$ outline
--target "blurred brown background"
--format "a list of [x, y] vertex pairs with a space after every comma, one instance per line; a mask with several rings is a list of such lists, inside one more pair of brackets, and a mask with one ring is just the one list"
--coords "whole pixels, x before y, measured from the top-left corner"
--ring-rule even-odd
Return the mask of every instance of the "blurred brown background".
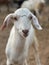
[[[43, 30], [41, 31], [37, 31], [36, 29], [36, 33], [39, 44], [39, 47], [40, 57], [42, 65], [49, 65], [49, 0], [44, 0], [46, 1], [46, 5], [45, 9], [42, 13], [43, 17], [44, 16], [41, 20], [40, 18], [39, 21], [41, 25], [43, 28]], [[24, 0], [0, 0], [0, 26], [1, 26], [5, 18], [5, 16], [11, 12], [13, 12], [20, 7], [20, 6]], [[0, 65], [5, 65], [6, 60], [5, 51], [6, 44], [8, 39], [11, 28], [13, 25], [14, 24], [10, 24], [8, 28], [7, 27], [4, 31], [0, 31]], [[33, 53], [33, 47], [32, 49], [33, 45], [30, 49], [30, 52], [28, 58], [28, 64], [32, 65], [36, 65]]]

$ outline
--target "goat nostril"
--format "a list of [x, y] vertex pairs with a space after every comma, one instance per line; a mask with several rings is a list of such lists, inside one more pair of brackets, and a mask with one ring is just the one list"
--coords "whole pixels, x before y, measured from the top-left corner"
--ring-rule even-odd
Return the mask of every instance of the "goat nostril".
[[27, 30], [22, 30], [23, 33], [26, 34], [30, 31]]

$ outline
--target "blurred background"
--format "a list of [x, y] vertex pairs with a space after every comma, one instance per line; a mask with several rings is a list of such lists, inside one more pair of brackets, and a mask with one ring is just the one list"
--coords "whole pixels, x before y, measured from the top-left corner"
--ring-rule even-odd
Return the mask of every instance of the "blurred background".
[[[43, 30], [42, 31], [37, 31], [37, 30], [35, 30], [36, 31], [36, 36], [37, 36], [38, 42], [39, 43], [39, 53], [40, 53], [41, 64], [42, 63], [42, 65], [49, 65], [49, 0], [44, 0], [45, 2], [44, 4], [45, 4], [44, 9], [42, 8], [43, 7], [43, 5], [39, 7], [39, 4], [38, 7], [36, 7], [35, 9], [39, 7], [40, 10], [39, 10], [40, 16], [37, 16], [37, 18], [38, 18], [39, 22], [43, 28]], [[29, 1], [29, 0], [0, 0], [0, 27], [2, 24], [6, 16], [10, 13], [14, 12], [16, 10], [19, 8], [23, 7], [23, 4], [24, 2]], [[5, 47], [6, 47], [6, 45], [10, 32], [11, 28], [12, 28], [13, 24], [10, 24], [9, 27], [5, 29], [4, 31], [0, 31], [0, 65], [5, 65], [6, 64]], [[28, 57], [28, 64], [30, 64], [30, 65], [36, 65], [36, 63], [35, 63], [35, 58], [34, 59], [33, 48], [32, 48], [33, 46], [30, 48], [29, 52], [31, 52], [29, 53], [29, 57]], [[29, 8], [28, 4], [27, 5], [31, 12], [34, 14], [36, 14], [35, 10], [34, 10], [34, 8], [33, 9], [32, 8]], [[32, 0], [32, 2], [34, 2], [34, 0]], [[31, 3], [31, 0], [30, 0], [30, 3], [29, 4]], [[42, 10], [42, 13], [40, 13], [41, 11]], [[32, 7], [33, 7], [33, 4], [32, 4]], [[27, 7], [24, 5], [24, 7]], [[41, 18], [40, 18], [41, 15]], [[36, 3], [35, 3], [36, 4]], [[40, 7], [41, 7], [41, 8]], [[43, 10], [42, 10], [43, 9]]]

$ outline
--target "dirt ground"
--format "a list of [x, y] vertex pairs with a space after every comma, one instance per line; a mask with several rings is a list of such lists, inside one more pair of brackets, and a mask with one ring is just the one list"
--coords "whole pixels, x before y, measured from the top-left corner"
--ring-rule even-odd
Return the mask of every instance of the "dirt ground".
[[[43, 30], [41, 31], [37, 31], [36, 29], [36, 33], [39, 45], [39, 49], [40, 57], [42, 65], [49, 65], [49, 7], [47, 7], [44, 11], [43, 13], [44, 17], [43, 17], [41, 21], [41, 19], [39, 20], [41, 25], [43, 28]], [[6, 62], [5, 49], [7, 41], [9, 36], [10, 30], [12, 26], [11, 24], [11, 26], [9, 25], [10, 26], [3, 31], [0, 31], [0, 65], [6, 65], [5, 62]], [[32, 65], [36, 65], [33, 52], [33, 47], [32, 49], [33, 45], [30, 49], [28, 59], [28, 64]], [[4, 12], [2, 13], [0, 13], [0, 27], [5, 17], [8, 13]]]

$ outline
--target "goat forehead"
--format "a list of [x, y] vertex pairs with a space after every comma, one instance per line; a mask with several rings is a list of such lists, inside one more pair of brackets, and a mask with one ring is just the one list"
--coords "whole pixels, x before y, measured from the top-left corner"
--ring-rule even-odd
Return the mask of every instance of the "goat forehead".
[[22, 16], [24, 17], [20, 17], [19, 20], [21, 23], [22, 25], [22, 23], [25, 24], [29, 24], [30, 22], [29, 18], [26, 16]]
[[27, 8], [21, 8], [17, 10], [16, 9], [15, 14], [18, 15], [23, 16], [24, 15], [29, 16], [30, 12]]
[[21, 16], [17, 22], [15, 22], [16, 28], [24, 30], [25, 29], [30, 29], [31, 23], [31, 22], [27, 16], [23, 16], [22, 18]]
[[24, 17], [20, 17], [19, 22], [20, 20], [20, 25], [22, 25], [22, 27], [27, 28], [29, 28], [31, 24], [31, 23], [28, 17], [26, 16], [22, 16]]

